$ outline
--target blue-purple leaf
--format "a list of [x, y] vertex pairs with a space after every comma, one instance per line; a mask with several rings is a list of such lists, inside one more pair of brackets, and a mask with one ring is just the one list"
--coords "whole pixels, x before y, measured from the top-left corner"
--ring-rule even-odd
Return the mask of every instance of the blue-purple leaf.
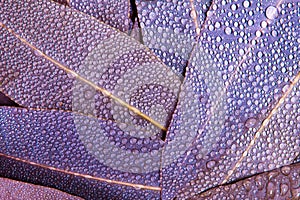
[[[168, 131], [167, 140], [163, 156], [162, 185], [162, 199], [170, 199], [180, 193], [180, 199], [192, 196], [209, 188], [251, 175], [292, 163], [300, 150], [300, 128], [299, 124], [300, 116], [299, 104], [300, 100], [299, 35], [299, 19], [297, 3], [273, 2], [264, 2], [257, 4], [247, 4], [242, 1], [223, 5], [221, 1], [215, 1], [211, 8], [207, 24], [199, 39], [199, 43], [193, 51], [182, 88], [178, 104]], [[269, 8], [276, 10], [270, 14]]]
[[75, 200], [80, 200], [81, 198], [73, 196], [70, 195], [57, 190], [31, 184], [21, 182], [8, 179], [4, 178], [0, 178], [0, 198], [4, 200], [14, 199], [23, 200], [34, 200], [38, 199], [51, 200], [56, 199]]
[[[233, 198], [299, 198], [299, 166], [289, 164], [299, 162], [300, 142], [300, 58], [299, 54], [300, 44], [300, 2], [291, 0], [253, 1], [249, 0], [181, 1], [141, 1], [99, 1], [89, 0], [59, 1], [62, 5], [46, 0], [40, 1], [18, 1], [0, 0], [0, 91], [24, 108], [0, 107], [0, 176], [55, 188], [86, 199], [145, 199], [232, 198], [233, 193], [241, 196]], [[100, 21], [104, 22], [131, 35], [137, 35], [144, 45]], [[0, 105], [11, 105], [0, 95]], [[167, 129], [166, 142], [159, 139]], [[167, 65], [172, 68], [173, 72], [158, 59], [155, 54]], [[281, 167], [280, 171], [269, 171]]]

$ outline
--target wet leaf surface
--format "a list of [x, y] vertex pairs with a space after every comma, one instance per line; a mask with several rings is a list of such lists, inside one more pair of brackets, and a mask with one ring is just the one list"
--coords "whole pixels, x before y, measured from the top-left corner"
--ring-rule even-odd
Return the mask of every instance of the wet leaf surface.
[[0, 178], [0, 198], [3, 199], [9, 200], [10, 199], [28, 200], [43, 199], [50, 199], [48, 200], [55, 199], [76, 200], [80, 200], [81, 198], [73, 196], [70, 195], [57, 190], [39, 186], [34, 185], [17, 181], [12, 180], [4, 178]]
[[204, 199], [253, 199], [257, 198], [262, 199], [298, 199], [300, 196], [300, 163], [292, 165], [281, 167], [281, 168], [250, 177], [224, 186], [220, 186], [209, 190], [200, 195], [190, 198], [199, 200]]
[[0, 176], [57, 189], [87, 199], [213, 199], [230, 198], [234, 195], [240, 198], [299, 198], [299, 187], [300, 117], [300, 107], [299, 2], [294, 0], [256, 2], [247, 0], [235, 1], [143, 1], [96, 1], [92, 0], [48, 1], [16, 1], [0, 0]]

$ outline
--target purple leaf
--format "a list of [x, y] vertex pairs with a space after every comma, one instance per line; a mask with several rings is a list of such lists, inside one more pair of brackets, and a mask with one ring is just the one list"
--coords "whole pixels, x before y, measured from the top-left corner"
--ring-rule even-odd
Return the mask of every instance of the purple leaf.
[[245, 199], [284, 199], [298, 199], [300, 196], [300, 163], [292, 165], [284, 166], [279, 169], [277, 169], [257, 175], [226, 185], [217, 187], [209, 190], [200, 195], [195, 196], [189, 199], [195, 199], [199, 200], [206, 199]]
[[[113, 1], [108, 4], [104, 1], [67, 1], [61, 2], [88, 14], [48, 1], [10, 1], [0, 0], [0, 91], [24, 108], [0, 107], [0, 176], [55, 188], [86, 199], [153, 199], [224, 198], [237, 193], [255, 198], [299, 197], [299, 165], [290, 166], [291, 163], [299, 162], [300, 142], [300, 104], [299, 3], [293, 0], [281, 1], [264, 1], [254, 2], [249, 0], [231, 1], [218, 0], [214, 1]], [[96, 17], [108, 24], [139, 38], [146, 46], [88, 15]], [[174, 73], [158, 60], [154, 53], [167, 65], [172, 68]], [[166, 143], [161, 139], [167, 129]], [[280, 174], [278, 170], [263, 173], [283, 166]], [[257, 177], [261, 177], [263, 182], [256, 181]], [[182, 73], [185, 77], [181, 86]], [[292, 167], [287, 174], [286, 167]]]
[[[168, 125], [177, 100], [181, 80], [165, 66], [150, 52], [146, 48], [133, 39], [89, 17], [67, 7], [46, 1], [32, 1], [28, 4], [14, 1], [13, 3], [1, 3], [1, 46], [4, 50], [0, 52], [2, 58], [0, 71], [2, 75], [0, 78], [2, 91], [24, 107], [69, 110], [99, 117], [105, 119], [113, 119], [122, 125], [127, 124], [134, 126], [144, 132], [147, 136], [160, 134]], [[128, 126], [128, 130], [134, 128]]]
[[[96, 182], [98, 186], [102, 188], [103, 197], [111, 194], [118, 193], [122, 194], [126, 199], [137, 198], [141, 195], [152, 195], [154, 199], [159, 197], [160, 191], [159, 174], [161, 154], [161, 141], [147, 139], [142, 142], [138, 142], [136, 138], [129, 138], [113, 121], [105, 121], [69, 112], [28, 110], [19, 108], [6, 108], [4, 107], [0, 109], [1, 122], [0, 120], [0, 152], [2, 156], [8, 158], [41, 168], [54, 171], [57, 173], [62, 173], [87, 179]], [[71, 188], [70, 193], [87, 198], [84, 194], [78, 193], [75, 188]], [[47, 180], [42, 184], [51, 185], [52, 180]], [[1, 168], [7, 168], [3, 162]], [[5, 169], [4, 175], [8, 172]]]
[[70, 195], [57, 190], [44, 187], [21, 182], [8, 179], [4, 178], [0, 178], [0, 198], [8, 200], [9, 199], [27, 200], [46, 199], [52, 200], [55, 199], [76, 200], [80, 200], [81, 198], [73, 196]]
[[0, 106], [13, 106], [17, 107], [19, 105], [17, 104], [1, 92], [0, 93]]
[[[193, 51], [182, 88], [178, 104], [168, 131], [167, 140], [163, 156], [162, 185], [162, 199], [170, 199], [180, 193], [179, 198], [186, 198], [223, 183], [279, 167], [293, 162], [300, 150], [299, 125], [300, 115], [299, 102], [300, 97], [299, 40], [299, 30], [296, 25], [299, 20], [296, 3], [278, 3], [276, 16], [270, 15], [268, 10], [275, 2], [266, 2], [258, 5], [254, 4], [248, 5], [242, 1], [224, 5], [217, 0], [209, 12], [211, 13], [206, 26], [199, 39], [199, 44]], [[241, 22], [242, 18], [247, 20], [247, 26]], [[239, 14], [248, 12], [247, 16]]]
[[202, 24], [204, 23], [206, 17], [206, 13], [211, 3], [211, 0], [181, 1], [167, 1], [159, 0], [155, 1], [137, 0], [137, 5], [138, 15], [140, 23], [140, 27], [144, 44], [148, 46], [164, 63], [178, 73], [184, 75], [186, 66], [191, 52], [196, 42], [196, 39], [200, 32]]

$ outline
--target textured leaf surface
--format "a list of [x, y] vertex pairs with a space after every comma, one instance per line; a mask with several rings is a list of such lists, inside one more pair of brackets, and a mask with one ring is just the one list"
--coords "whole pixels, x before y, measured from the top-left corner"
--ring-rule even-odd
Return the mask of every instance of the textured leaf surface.
[[112, 183], [104, 182], [82, 177], [77, 174], [77, 175], [68, 174], [64, 172], [60, 172], [52, 169], [38, 166], [31, 163], [25, 162], [16, 158], [8, 158], [7, 155], [0, 155], [0, 166], [1, 164], [0, 172], [1, 176], [15, 179], [25, 181], [30, 183], [42, 185], [59, 189], [69, 193], [75, 195], [79, 196], [85, 199], [99, 199], [103, 200], [110, 199], [147, 199], [147, 197], [154, 199], [158, 199], [157, 192], [146, 191], [142, 189], [136, 188], [117, 185]]
[[[263, 172], [299, 161], [300, 135], [299, 30], [299, 2], [291, 0], [275, 1], [184, 1], [137, 1], [137, 13], [140, 21], [133, 26], [142, 27], [144, 42], [168, 65], [174, 70], [185, 75], [177, 108], [173, 114], [173, 110], [176, 103], [181, 79], [164, 66], [147, 48], [125, 35], [85, 14], [49, 1], [0, 1], [0, 90], [22, 106], [31, 109], [11, 108], [0, 108], [0, 176], [6, 177], [55, 188], [86, 199], [170, 199], [203, 198], [225, 198], [232, 193], [254, 197], [280, 195], [287, 197], [299, 193], [298, 183], [299, 177], [298, 167], [292, 167], [289, 175], [271, 172], [264, 174]], [[129, 1], [111, 1], [117, 5], [122, 4], [119, 9], [112, 6], [105, 10], [98, 6], [107, 1], [72, 1], [74, 7], [97, 17], [97, 11], [112, 25], [122, 30], [120, 23], [128, 10]], [[166, 145], [157, 137], [165, 127], [169, 127]], [[261, 173], [263, 186], [261, 191], [258, 180], [246, 177]], [[114, 20], [111, 13], [121, 16], [121, 20]], [[161, 147], [165, 147], [161, 162]], [[242, 180], [229, 186], [223, 185]], [[218, 192], [222, 189], [227, 189], [222, 193]]]
[[130, 18], [131, 12], [131, 8], [130, 1], [128, 0], [100, 0], [102, 1], [96, 0], [69, 0], [69, 6], [85, 13], [94, 17], [107, 24], [124, 32], [129, 32], [129, 31], [132, 26], [132, 22]]
[[288, 166], [281, 167], [282, 168], [267, 172], [245, 179], [225, 186], [221, 186], [207, 191], [200, 195], [194, 197], [189, 199], [195, 199], [199, 200], [204, 199], [296, 199], [300, 198], [300, 163]]
[[[180, 198], [186, 198], [216, 185], [264, 171], [273, 169], [293, 162], [299, 151], [300, 140], [299, 113], [300, 88], [299, 55], [299, 16], [297, 12], [300, 3], [273, 2], [265, 1], [261, 3], [248, 5], [243, 1], [225, 4], [220, 1], [215, 1], [210, 11], [210, 18], [199, 40], [199, 44], [192, 55], [180, 96], [178, 105], [168, 132], [167, 141], [163, 157], [163, 198], [171, 199], [180, 191]], [[272, 15], [267, 11], [270, 6], [277, 11]]]
[[51, 200], [56, 199], [75, 200], [79, 200], [82, 198], [72, 196], [57, 190], [44, 187], [21, 182], [8, 179], [4, 178], [0, 178], [0, 197], [1, 199], [10, 200], [16, 199], [21, 200], [34, 200], [38, 199]]
[[[135, 138], [128, 139], [123, 131], [119, 129], [113, 121], [105, 121], [68, 112], [50, 111], [39, 111], [16, 108], [0, 108], [0, 114], [1, 118], [0, 123], [0, 150], [1, 154], [18, 159], [23, 162], [36, 166], [64, 173], [67, 175], [74, 175], [100, 182], [97, 186], [104, 189], [103, 196], [98, 198], [105, 198], [116, 193], [122, 193], [125, 199], [137, 198], [141, 195], [145, 196], [149, 195], [156, 199], [159, 198], [160, 191], [159, 176], [159, 172], [161, 155], [160, 140], [152, 141], [149, 138], [142, 142], [138, 142]], [[73, 190], [72, 193], [81, 196], [81, 194]], [[1, 168], [6, 168], [4, 162]], [[120, 136], [116, 140], [116, 135]]]
[[156, 55], [161, 58], [164, 63], [175, 71], [180, 74], [184, 74], [185, 68], [191, 52], [196, 41], [197, 36], [200, 33], [201, 27], [205, 20], [207, 11], [211, 4], [211, 0], [179, 1], [177, 0], [173, 1], [155, 0], [157, 1], [137, 0], [137, 8], [141, 31], [144, 44], [151, 48]]
[[[162, 131], [154, 127], [148, 121], [157, 121], [162, 127], [167, 127], [176, 102], [180, 82], [179, 78], [166, 67], [150, 52], [136, 41], [125, 35], [112, 29], [108, 26], [64, 6], [49, 1], [32, 1], [28, 0], [26, 5], [18, 1], [2, 1], [0, 10], [1, 22], [1, 66], [0, 71], [1, 75], [0, 79], [2, 91], [24, 107], [71, 110], [106, 119], [113, 119], [121, 123], [128, 124], [152, 136]], [[147, 122], [138, 116], [142, 113], [150, 117]]]

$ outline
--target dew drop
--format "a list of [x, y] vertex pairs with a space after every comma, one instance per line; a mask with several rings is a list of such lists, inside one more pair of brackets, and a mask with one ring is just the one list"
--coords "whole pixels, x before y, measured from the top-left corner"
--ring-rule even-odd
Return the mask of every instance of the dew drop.
[[36, 56], [42, 56], [42, 52], [40, 50], [36, 49], [35, 48], [34, 53]]
[[259, 29], [257, 32], [256, 30], [256, 37], [261, 37], [262, 33]]
[[250, 6], [250, 2], [247, 0], [243, 2], [243, 6], [246, 8], [248, 8]]
[[261, 27], [264, 28], [266, 28], [268, 24], [266, 21], [262, 21], [261, 23]]
[[210, 169], [214, 167], [216, 163], [214, 160], [212, 160], [208, 162], [207, 161], [206, 165], [208, 169]]
[[282, 196], [286, 194], [288, 192], [289, 188], [290, 187], [286, 184], [284, 183], [280, 185], [280, 193]]
[[85, 99], [91, 99], [93, 96], [93, 92], [89, 90], [88, 90], [84, 92], [84, 95]]
[[260, 65], [256, 65], [255, 67], [255, 71], [258, 72], [262, 69], [261, 68]]
[[275, 19], [278, 15], [278, 11], [276, 7], [272, 6], [270, 6], [266, 9], [266, 13], [265, 13], [267, 18], [271, 20]]
[[254, 118], [250, 118], [246, 120], [245, 126], [248, 128], [253, 128], [256, 124], [257, 120]]
[[237, 8], [237, 5], [236, 4], [232, 4], [231, 7], [231, 8], [234, 12]]
[[228, 35], [230, 35], [232, 31], [230, 27], [226, 27], [225, 29], [225, 33]]
[[267, 185], [267, 189], [266, 193], [267, 191], [267, 196], [270, 198], [274, 198], [276, 193], [276, 188], [275, 183], [271, 182], [270, 181]]
[[246, 191], [250, 191], [251, 190], [251, 186], [252, 186], [251, 182], [247, 180], [248, 181], [245, 181], [243, 185], [246, 190]]
[[192, 10], [190, 13], [191, 18], [195, 19], [197, 15], [195, 10]]

